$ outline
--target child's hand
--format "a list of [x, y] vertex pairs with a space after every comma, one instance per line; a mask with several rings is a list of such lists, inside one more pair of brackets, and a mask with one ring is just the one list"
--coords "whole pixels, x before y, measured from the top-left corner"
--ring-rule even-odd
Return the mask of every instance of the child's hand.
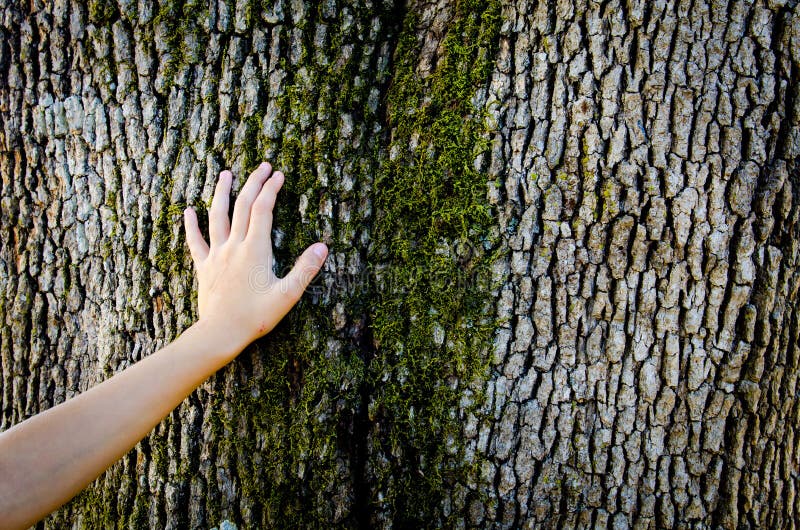
[[228, 212], [232, 175], [230, 171], [221, 171], [209, 212], [210, 248], [200, 232], [195, 211], [191, 207], [185, 210], [186, 239], [198, 274], [198, 301], [200, 321], [212, 322], [242, 348], [270, 331], [298, 301], [306, 288], [319, 271], [327, 256], [328, 249], [322, 242], [311, 245], [300, 257], [288, 275], [280, 279], [273, 273], [273, 254], [271, 238], [272, 214], [277, 194], [285, 180], [281, 171], [273, 172], [270, 164], [265, 162], [256, 169], [242, 188], [236, 201], [232, 218], [229, 223]]

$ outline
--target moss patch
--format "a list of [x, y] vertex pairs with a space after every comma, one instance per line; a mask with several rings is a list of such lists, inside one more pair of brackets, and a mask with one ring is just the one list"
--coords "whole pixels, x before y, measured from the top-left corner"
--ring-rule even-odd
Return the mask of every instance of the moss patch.
[[208, 18], [208, 7], [198, 0], [169, 0], [160, 4], [158, 11], [153, 20], [153, 26], [163, 26], [164, 31], [162, 32], [166, 53], [162, 59], [166, 62], [164, 73], [166, 87], [172, 87], [177, 71], [198, 53], [197, 49], [192, 50], [187, 48], [187, 37], [193, 36], [198, 37], [203, 33], [197, 21]]
[[118, 8], [116, 3], [109, 0], [93, 0], [88, 3], [90, 21], [96, 25], [100, 25], [107, 24], [115, 19], [119, 14]]
[[[394, 139], [389, 147], [390, 159], [383, 164], [375, 185], [377, 210], [370, 262], [385, 268], [375, 294], [373, 317], [377, 354], [369, 369], [373, 389], [370, 416], [383, 446], [373, 465], [383, 475], [376, 489], [390, 496], [387, 502], [397, 525], [444, 520], [440, 503], [455, 482], [469, 483], [476, 470], [463, 461], [464, 449], [460, 445], [462, 419], [456, 415], [466, 386], [487, 372], [486, 348], [495, 324], [485, 313], [488, 264], [492, 261], [488, 239], [493, 219], [486, 203], [487, 176], [472, 166], [477, 156], [488, 150], [483, 115], [472, 104], [473, 95], [489, 78], [498, 34], [500, 9], [497, 2], [471, 0], [458, 3], [444, 39], [444, 52], [431, 76], [421, 80], [416, 69], [421, 47], [416, 36], [417, 14], [408, 13], [396, 55], [393, 84], [389, 96], [390, 121]], [[380, 457], [388, 457], [388, 463], [380, 463]]]

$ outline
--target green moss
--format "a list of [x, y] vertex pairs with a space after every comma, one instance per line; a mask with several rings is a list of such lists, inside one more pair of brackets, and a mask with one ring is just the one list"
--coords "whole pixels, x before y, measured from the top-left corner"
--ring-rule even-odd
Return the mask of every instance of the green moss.
[[165, 70], [166, 84], [168, 88], [173, 85], [175, 76], [182, 66], [186, 65], [197, 51], [186, 49], [186, 38], [190, 33], [200, 37], [200, 28], [197, 21], [208, 18], [208, 6], [199, 0], [169, 0], [159, 4], [159, 9], [153, 21], [153, 26], [162, 25], [166, 28], [163, 35], [167, 51]]
[[103, 259], [107, 259], [112, 256], [113, 250], [113, 239], [107, 239], [102, 243], [101, 250], [101, 256]]
[[119, 222], [117, 212], [117, 189], [107, 189], [105, 196], [105, 206], [109, 208], [111, 221], [113, 223], [111, 233], [106, 237], [104, 239], [101, 246], [101, 256], [105, 259], [111, 257], [114, 247], [114, 243], [117, 239], [119, 235], [118, 231], [119, 227]]
[[114, 214], [116, 218], [117, 200], [117, 190], [113, 189], [107, 191], [105, 197], [105, 204], [114, 211]]
[[99, 528], [114, 528], [117, 522], [115, 517], [117, 512], [107, 503], [107, 499], [103, 498], [109, 493], [106, 492], [97, 485], [86, 489], [82, 492], [78, 498], [80, 503], [87, 506], [104, 507], [102, 508], [85, 512], [82, 522], [82, 528], [88, 530]]
[[[495, 322], [484, 315], [489, 265], [494, 257], [484, 248], [493, 220], [486, 201], [487, 176], [472, 167], [476, 156], [488, 150], [484, 117], [470, 102], [476, 89], [488, 81], [498, 34], [500, 9], [498, 2], [470, 1], [460, 2], [444, 40], [444, 52], [430, 78], [420, 79], [416, 70], [420, 50], [416, 36], [417, 14], [408, 13], [395, 56], [395, 74], [389, 98], [390, 122], [395, 135], [388, 151], [402, 153], [383, 165], [376, 181], [376, 216], [372, 262], [391, 265], [391, 283], [376, 291], [372, 318], [379, 352], [369, 371], [374, 390], [371, 417], [381, 428], [388, 465], [373, 461], [384, 482], [375, 488], [388, 491], [395, 522], [401, 525], [443, 520], [441, 500], [454, 483], [470, 483], [478, 470], [464, 463], [461, 439], [462, 420], [455, 415], [466, 385], [485, 376], [488, 360], [486, 353]], [[438, 346], [433, 337], [444, 329], [445, 343]], [[455, 447], [445, 447], [446, 439], [455, 440]], [[413, 151], [407, 148], [415, 139], [419, 145]]]
[[259, 112], [245, 118], [246, 128], [246, 132], [245, 141], [243, 147], [245, 163], [245, 167], [255, 167], [263, 161], [263, 156], [261, 156], [262, 149], [260, 147], [263, 143], [263, 139], [260, 133], [263, 117], [263, 113]]
[[[148, 515], [150, 504], [150, 500], [149, 496], [143, 495], [137, 497], [133, 510], [129, 520], [128, 528], [148, 528]], [[95, 505], [90, 505], [93, 509]]]
[[[168, 274], [174, 266], [183, 264], [186, 256], [186, 251], [180, 240], [176, 241], [173, 237], [173, 228], [181, 225], [181, 220], [186, 203], [177, 203], [167, 205], [159, 210], [159, 215], [153, 227], [153, 236], [155, 240], [156, 252], [153, 264], [163, 273]], [[165, 189], [167, 194], [172, 187], [171, 183]]]
[[553, 51], [553, 47], [554, 45], [549, 36], [546, 35], [542, 37], [542, 47], [544, 48], [545, 52], [550, 53]]
[[90, 21], [96, 25], [104, 25], [110, 22], [119, 16], [119, 12], [116, 2], [109, 0], [91, 0], [88, 5]]

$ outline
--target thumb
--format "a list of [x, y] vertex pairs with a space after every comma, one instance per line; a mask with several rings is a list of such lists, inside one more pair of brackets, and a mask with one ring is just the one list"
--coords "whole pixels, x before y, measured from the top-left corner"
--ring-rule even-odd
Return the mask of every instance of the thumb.
[[322, 243], [315, 243], [305, 250], [298, 259], [290, 272], [281, 280], [282, 284], [282, 291], [288, 293], [293, 299], [299, 299], [307, 287], [316, 276], [324, 263], [328, 253], [328, 249], [326, 245]]

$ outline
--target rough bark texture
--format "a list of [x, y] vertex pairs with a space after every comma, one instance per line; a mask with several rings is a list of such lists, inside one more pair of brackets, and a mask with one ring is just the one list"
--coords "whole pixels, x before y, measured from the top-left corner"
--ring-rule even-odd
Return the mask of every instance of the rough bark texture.
[[288, 173], [276, 215], [275, 242], [281, 270], [309, 242], [324, 239], [333, 250], [319, 281], [282, 325], [199, 389], [132, 452], [40, 527], [180, 528], [301, 526], [694, 527], [795, 527], [800, 518], [798, 297], [800, 218], [800, 9], [794, 1], [414, 1], [134, 2], [6, 1], [0, 8], [0, 430], [94, 385], [173, 339], [195, 319], [193, 274], [178, 215], [185, 205], [207, 205], [218, 171], [230, 167], [241, 178], [264, 158]]

